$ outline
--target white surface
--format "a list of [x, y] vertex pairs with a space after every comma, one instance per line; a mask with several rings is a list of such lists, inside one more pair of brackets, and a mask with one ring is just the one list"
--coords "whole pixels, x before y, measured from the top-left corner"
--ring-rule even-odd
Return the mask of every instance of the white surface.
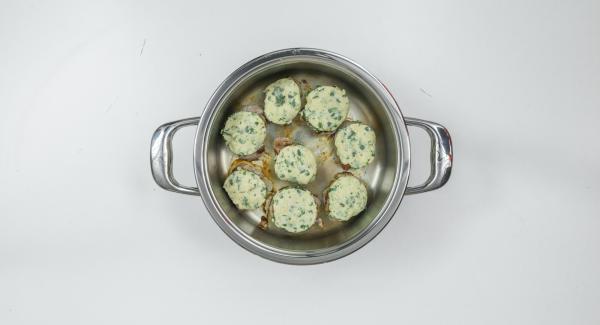
[[[390, 4], [374, 1], [340, 5], [304, 1], [289, 3], [171, 1], [151, 2], [47, 3], [36, 1], [2, 1], [0, 13], [0, 293], [0, 324], [202, 324], [235, 323], [290, 324], [322, 323], [467, 324], [600, 324], [600, 181], [598, 144], [600, 115], [600, 2], [594, 1], [409, 1]], [[450, 183], [439, 191], [406, 198], [393, 221], [373, 242], [351, 256], [324, 266], [296, 267], [276, 264], [248, 254], [225, 236], [207, 214], [200, 199], [161, 191], [151, 180], [148, 160], [150, 134], [162, 123], [199, 114], [212, 91], [234, 68], [263, 52], [294, 46], [309, 46], [333, 50], [357, 60], [384, 81], [394, 93], [406, 115], [442, 122], [453, 133], [455, 165]], [[191, 155], [193, 130], [184, 130], [176, 140], [178, 177], [184, 182], [192, 180]], [[425, 178], [428, 146], [422, 133], [414, 132], [414, 178]]]

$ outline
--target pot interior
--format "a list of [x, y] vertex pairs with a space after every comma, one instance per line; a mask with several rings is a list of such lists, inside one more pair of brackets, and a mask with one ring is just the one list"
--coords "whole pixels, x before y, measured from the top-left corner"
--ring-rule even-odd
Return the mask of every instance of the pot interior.
[[[291, 254], [298, 253], [306, 254], [335, 249], [349, 242], [360, 233], [379, 220], [381, 211], [395, 186], [400, 171], [399, 167], [401, 142], [393, 119], [385, 105], [385, 100], [380, 97], [373, 87], [348, 68], [325, 58], [315, 57], [291, 56], [278, 59], [240, 74], [237, 80], [224, 94], [212, 113], [206, 140], [204, 160], [205, 174], [213, 197], [225, 218], [225, 222], [247, 238], [262, 247]], [[263, 89], [272, 82], [282, 77], [291, 77], [312, 89], [319, 85], [335, 85], [345, 89], [350, 100], [349, 119], [362, 122], [372, 127], [376, 133], [376, 152], [374, 161], [364, 169], [352, 172], [366, 183], [368, 192], [367, 209], [347, 222], [336, 221], [326, 216], [322, 204], [319, 213], [324, 227], [314, 226], [304, 233], [292, 234], [276, 228], [270, 220], [266, 229], [257, 227], [265, 214], [262, 210], [240, 211], [233, 204], [222, 187], [232, 161], [237, 158], [227, 148], [220, 132], [228, 116], [248, 105], [263, 105], [264, 98]], [[275, 137], [285, 136], [311, 149], [317, 157], [319, 165], [316, 180], [304, 187], [323, 200], [322, 192], [333, 179], [334, 175], [343, 171], [336, 159], [333, 144], [333, 135], [315, 134], [299, 116], [290, 126], [279, 126], [268, 122], [265, 153], [273, 157], [269, 171], [276, 190], [291, 184], [279, 181], [272, 170], [274, 160], [273, 141]]]

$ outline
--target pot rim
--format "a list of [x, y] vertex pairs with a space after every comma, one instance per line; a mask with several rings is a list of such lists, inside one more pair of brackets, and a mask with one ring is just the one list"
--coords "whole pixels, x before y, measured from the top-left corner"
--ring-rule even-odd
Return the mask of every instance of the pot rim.
[[[359, 64], [341, 55], [329, 51], [311, 48], [290, 48], [267, 53], [245, 63], [227, 77], [217, 88], [207, 103], [199, 121], [195, 139], [194, 162], [194, 170], [199, 192], [207, 210], [215, 222], [232, 240], [245, 249], [261, 257], [280, 263], [300, 265], [329, 262], [348, 255], [361, 248], [379, 234], [392, 218], [399, 206], [406, 190], [410, 171], [410, 143], [407, 129], [404, 118], [398, 105], [389, 90], [378, 79]], [[207, 151], [207, 139], [216, 111], [222, 101], [226, 99], [230, 92], [245, 76], [282, 59], [290, 57], [323, 59], [349, 70], [370, 86], [383, 102], [384, 106], [392, 120], [394, 128], [397, 132], [396, 141], [399, 148], [398, 153], [395, 177], [389, 194], [380, 210], [370, 224], [346, 241], [328, 248], [306, 251], [292, 251], [284, 250], [267, 245], [253, 238], [233, 223], [219, 205], [208, 181], [208, 172], [206, 155]]]

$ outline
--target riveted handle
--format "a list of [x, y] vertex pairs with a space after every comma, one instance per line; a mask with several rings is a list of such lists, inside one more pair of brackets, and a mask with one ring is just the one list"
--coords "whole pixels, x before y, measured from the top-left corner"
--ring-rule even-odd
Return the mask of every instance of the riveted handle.
[[452, 143], [450, 135], [447, 129], [441, 125], [433, 122], [412, 118], [405, 118], [405, 122], [407, 126], [412, 126], [421, 128], [425, 130], [431, 139], [431, 145], [432, 147], [430, 156], [431, 164], [431, 173], [427, 180], [422, 184], [414, 187], [407, 187], [405, 194], [414, 194], [421, 193], [437, 189], [441, 187], [447, 182], [450, 177], [451, 173], [453, 157], [452, 152]]
[[200, 195], [198, 188], [185, 186], [176, 181], [173, 175], [172, 156], [172, 139], [174, 135], [180, 128], [188, 126], [194, 126], [198, 124], [200, 118], [195, 117], [167, 123], [159, 127], [153, 134], [151, 142], [151, 152], [150, 156], [151, 164], [151, 172], [156, 183], [163, 189], [179, 193], [193, 195]]

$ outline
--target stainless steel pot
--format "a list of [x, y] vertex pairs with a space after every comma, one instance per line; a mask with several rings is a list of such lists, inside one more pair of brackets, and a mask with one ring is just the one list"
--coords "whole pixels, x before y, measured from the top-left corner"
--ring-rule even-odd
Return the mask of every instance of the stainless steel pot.
[[[151, 143], [151, 170], [156, 183], [166, 190], [200, 196], [213, 219], [228, 236], [245, 249], [260, 256], [274, 261], [291, 264], [313, 264], [331, 261], [352, 253], [370, 241], [381, 231], [394, 215], [404, 195], [420, 193], [436, 189], [444, 185], [450, 177], [452, 162], [452, 148], [450, 135], [444, 127], [436, 123], [412, 118], [404, 118], [392, 95], [379, 80], [358, 64], [340, 55], [322, 50], [303, 48], [295, 48], [277, 51], [263, 55], [243, 65], [226, 78], [209, 100], [203, 113], [200, 117], [186, 119], [164, 124], [155, 131]], [[297, 236], [257, 228], [261, 216], [254, 212], [242, 212], [235, 208], [222, 188], [232, 156], [226, 148], [219, 132], [232, 109], [257, 100], [255, 94], [267, 84], [279, 77], [290, 75], [315, 82], [332, 83], [344, 87], [352, 101], [350, 113], [355, 119], [368, 123], [375, 130], [377, 139], [375, 161], [363, 172], [369, 194], [369, 203], [366, 210], [352, 221], [331, 229]], [[173, 177], [171, 141], [176, 131], [185, 126], [197, 126], [194, 153], [194, 162], [197, 187], [180, 185]], [[410, 141], [406, 125], [423, 128], [431, 137], [431, 174], [425, 183], [415, 187], [407, 187], [410, 171]], [[330, 166], [320, 172], [315, 186], [321, 186], [329, 180], [325, 176], [334, 172]]]

